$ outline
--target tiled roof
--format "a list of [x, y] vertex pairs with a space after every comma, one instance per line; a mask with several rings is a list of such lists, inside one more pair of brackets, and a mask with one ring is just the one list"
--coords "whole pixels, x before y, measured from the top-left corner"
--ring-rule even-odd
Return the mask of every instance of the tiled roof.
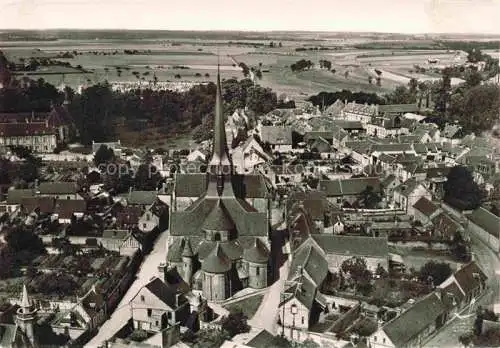
[[[266, 197], [268, 193], [268, 189], [265, 182], [265, 178], [261, 175], [232, 175], [232, 182], [235, 195], [241, 198], [262, 198]], [[200, 197], [207, 191], [208, 179], [207, 174], [203, 173], [198, 174], [177, 174], [175, 181], [175, 193], [177, 197]]]
[[21, 204], [23, 198], [32, 197], [34, 197], [34, 190], [32, 189], [11, 189], [8, 191], [7, 198], [7, 204], [11, 204], [12, 205], [17, 204]]
[[204, 272], [211, 273], [224, 273], [229, 271], [232, 267], [231, 261], [228, 257], [223, 251], [221, 247], [220, 243], [217, 243], [213, 249], [203, 261], [201, 267]]
[[87, 208], [86, 200], [56, 200], [54, 212], [55, 213], [59, 214], [59, 218], [67, 219], [72, 217], [73, 213], [85, 213]]
[[456, 222], [445, 213], [443, 212], [433, 218], [432, 222], [435, 228], [442, 234], [449, 237], [454, 237], [455, 233], [462, 229], [462, 226], [457, 222]]
[[44, 122], [31, 122], [29, 123], [0, 123], [0, 136], [9, 137], [32, 136], [56, 134], [56, 130], [48, 125]]
[[34, 211], [35, 209], [39, 209], [41, 213], [53, 213], [55, 206], [55, 199], [51, 197], [27, 197], [22, 199], [21, 205], [23, 205], [24, 211], [28, 213]]
[[235, 229], [235, 225], [227, 210], [224, 206], [220, 199], [219, 199], [217, 203], [212, 210], [205, 220], [203, 226], [203, 230], [222, 231], [231, 231]]
[[41, 182], [38, 189], [41, 195], [42, 194], [75, 194], [78, 192], [78, 188], [75, 182]]
[[392, 144], [376, 144], [371, 147], [371, 151], [374, 152], [410, 152], [414, 149], [412, 149], [412, 145], [407, 143], [403, 144], [394, 143]]
[[487, 280], [487, 277], [479, 266], [475, 262], [471, 262], [454, 273], [454, 276], [457, 282], [462, 289], [467, 295], [471, 295], [474, 290]]
[[500, 227], [499, 229], [500, 223], [500, 218], [489, 211], [482, 207], [478, 207], [480, 208], [475, 209], [472, 213], [468, 218], [474, 223], [493, 236], [499, 239]]
[[158, 195], [158, 191], [145, 191], [135, 190], [130, 192], [127, 196], [127, 200], [128, 204], [135, 205], [149, 205], [153, 204], [156, 200]]
[[356, 178], [337, 180], [320, 180], [318, 186], [321, 191], [325, 192], [328, 197], [338, 197], [346, 195], [358, 195], [362, 193], [367, 187], [371, 186], [375, 192], [380, 192], [380, 182], [379, 178], [375, 177], [371, 177], [369, 178]]
[[361, 122], [359, 121], [353, 121], [337, 119], [339, 120], [333, 120], [333, 124], [345, 130], [360, 130], [364, 128]]
[[[223, 204], [236, 226], [238, 232], [238, 236], [267, 236], [268, 226], [267, 217], [266, 213], [262, 213], [257, 211], [244, 200], [233, 198], [222, 198]], [[174, 236], [193, 236], [202, 235], [202, 230], [205, 219], [210, 213], [219, 200], [217, 199], [203, 197], [194, 202], [186, 211], [174, 212], [171, 215], [171, 228], [170, 233]]]
[[320, 286], [326, 277], [328, 270], [328, 263], [317, 247], [309, 243], [304, 243], [296, 251], [293, 255], [289, 273], [289, 280], [295, 280], [301, 276], [302, 272], [307, 274], [309, 276], [316, 286]]
[[249, 248], [244, 250], [243, 254], [243, 258], [247, 261], [255, 263], [267, 263], [269, 258], [269, 251], [267, 248], [260, 239], [256, 238], [255, 237], [255, 241], [253, 245]]
[[313, 220], [323, 219], [326, 211], [328, 207], [328, 203], [325, 192], [320, 191], [316, 190], [306, 192], [300, 191], [291, 192], [287, 201], [287, 210], [290, 210], [294, 204], [302, 205], [307, 212]]
[[415, 113], [419, 111], [418, 105], [414, 104], [393, 104], [391, 105], [380, 105], [379, 108], [379, 113]]
[[321, 247], [326, 254], [350, 255], [355, 256], [370, 257], [387, 258], [389, 251], [387, 238], [383, 237], [355, 236], [348, 236], [320, 234], [314, 234], [310, 237], [315, 240], [317, 244]]
[[435, 212], [439, 209], [439, 206], [434, 203], [426, 198], [427, 197], [421, 197], [413, 206], [413, 207], [426, 216], [429, 217]]
[[269, 142], [267, 143], [274, 145], [274, 144], [279, 145], [292, 145], [292, 128], [287, 127], [269, 126], [263, 126], [261, 130], [261, 139], [263, 143]]
[[176, 293], [174, 288], [170, 287], [158, 278], [153, 280], [144, 286], [161, 301], [175, 311], [176, 307]]
[[436, 293], [431, 293], [418, 301], [410, 308], [384, 326], [383, 330], [396, 347], [402, 347], [406, 346], [406, 343], [412, 340], [430, 326], [434, 324], [436, 320], [445, 310], [444, 305]]

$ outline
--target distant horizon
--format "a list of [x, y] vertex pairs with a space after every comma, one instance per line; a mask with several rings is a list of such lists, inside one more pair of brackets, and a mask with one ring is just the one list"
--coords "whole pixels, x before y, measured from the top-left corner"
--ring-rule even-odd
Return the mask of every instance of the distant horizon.
[[165, 29], [139, 28], [87, 28], [81, 28], [77, 27], [71, 28], [54, 27], [42, 28], [0, 28], [0, 31], [4, 32], [23, 31], [27, 32], [32, 31], [36, 32], [51, 31], [101, 31], [105, 32], [122, 31], [137, 31], [160, 32], [182, 32], [229, 33], [312, 33], [316, 33], [347, 34], [351, 33], [356, 34], [387, 34], [407, 36], [424, 35], [434, 36], [445, 35], [459, 35], [482, 36], [496, 36], [500, 37], [500, 33], [455, 32], [407, 32], [385, 31], [368, 31], [346, 30], [291, 30], [273, 29], [269, 30], [261, 29], [249, 29], [245, 30], [241, 29]]
[[213, 0], [209, 2], [200, 0], [168, 0], [85, 0], [0, 0], [0, 24], [4, 30], [123, 30], [208, 31], [271, 32], [341, 32], [422, 35], [427, 34], [500, 35], [500, 4], [497, 0], [309, 0], [305, 3], [301, 0], [237, 0]]

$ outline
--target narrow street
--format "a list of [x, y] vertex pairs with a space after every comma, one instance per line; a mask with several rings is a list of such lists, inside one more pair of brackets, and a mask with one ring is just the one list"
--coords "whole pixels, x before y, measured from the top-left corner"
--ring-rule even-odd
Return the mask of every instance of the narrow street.
[[158, 265], [165, 260], [166, 254], [166, 243], [168, 232], [165, 232], [160, 235], [156, 241], [152, 251], [146, 256], [136, 276], [137, 277], [120, 302], [117, 308], [112, 314], [110, 318], [100, 327], [98, 334], [85, 346], [87, 347], [96, 348], [103, 344], [105, 340], [110, 338], [122, 327], [123, 327], [130, 317], [130, 312], [128, 304], [135, 294], [136, 295], [140, 288], [146, 284], [150, 279], [158, 274]]
[[[500, 259], [487, 245], [471, 234], [472, 248], [476, 262], [479, 264], [488, 277], [488, 284], [490, 292], [478, 301], [471, 313], [474, 313], [478, 306], [488, 306], [492, 304], [500, 302], [499, 280], [495, 272], [500, 270]], [[455, 319], [445, 327], [435, 336], [423, 346], [431, 348], [452, 348], [460, 346], [458, 339], [461, 335], [472, 330], [472, 326], [475, 319], [475, 314], [469, 317], [466, 315], [469, 311], [468, 310], [460, 315], [466, 317], [462, 319], [458, 318]]]
[[264, 297], [262, 302], [254, 316], [248, 321], [250, 326], [268, 330], [271, 334], [276, 334], [277, 320], [278, 311], [281, 298], [281, 294], [284, 290], [285, 282], [288, 277], [289, 268], [289, 264], [287, 261], [280, 269], [280, 277], [270, 288]]

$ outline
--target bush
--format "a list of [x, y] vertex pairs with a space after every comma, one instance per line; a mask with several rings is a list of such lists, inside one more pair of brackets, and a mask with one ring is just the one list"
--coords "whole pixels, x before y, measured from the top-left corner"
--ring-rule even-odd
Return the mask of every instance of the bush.
[[135, 330], [130, 334], [128, 338], [132, 341], [137, 342], [141, 342], [148, 338], [148, 335], [146, 331], [142, 330], [138, 329], [140, 330]]

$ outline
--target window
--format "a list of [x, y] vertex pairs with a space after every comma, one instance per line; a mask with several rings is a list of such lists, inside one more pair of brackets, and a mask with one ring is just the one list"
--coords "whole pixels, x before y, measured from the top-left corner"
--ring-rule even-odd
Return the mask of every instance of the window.
[[374, 336], [374, 342], [378, 341], [377, 340], [377, 336]]
[[256, 275], [259, 276], [260, 274], [260, 269], [258, 266], [256, 269]]
[[214, 241], [221, 241], [221, 237], [220, 233], [215, 233], [214, 236]]
[[301, 318], [301, 324], [304, 324], [305, 320], [303, 315]]
[[145, 223], [143, 223], [143, 228], [146, 228], [147, 226], [147, 224]]
[[155, 326], [159, 326], [159, 321], [155, 321]]
[[152, 309], [147, 309], [147, 316], [150, 317], [151, 317], [152, 313]]
[[140, 299], [143, 303], [145, 300], [145, 299], [144, 295], [142, 295], [141, 294]]
[[383, 338], [383, 342], [385, 345], [386, 340], [387, 339]]

